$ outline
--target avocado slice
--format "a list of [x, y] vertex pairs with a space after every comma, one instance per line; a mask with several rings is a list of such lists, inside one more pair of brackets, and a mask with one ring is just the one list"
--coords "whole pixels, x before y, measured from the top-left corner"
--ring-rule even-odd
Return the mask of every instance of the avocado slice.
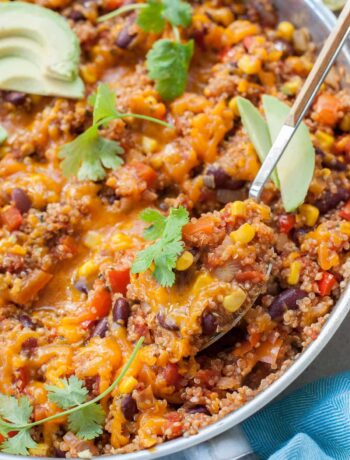
[[28, 3], [13, 1], [15, 2], [0, 3], [0, 89], [20, 91], [35, 94], [61, 96], [75, 98], [81, 98], [84, 93], [84, 85], [78, 74], [78, 68], [80, 56], [80, 46], [76, 36], [65, 19], [58, 14], [48, 9]]

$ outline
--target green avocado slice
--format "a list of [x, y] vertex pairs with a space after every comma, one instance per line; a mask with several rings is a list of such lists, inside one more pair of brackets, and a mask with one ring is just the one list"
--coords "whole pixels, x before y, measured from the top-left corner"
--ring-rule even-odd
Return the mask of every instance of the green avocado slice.
[[78, 68], [80, 56], [80, 48], [78, 40], [75, 34], [70, 28], [66, 20], [58, 14], [48, 9], [33, 4], [16, 2], [0, 3], [0, 89], [20, 91], [34, 94], [51, 95], [75, 98], [81, 98], [84, 93], [84, 85], [78, 74]]

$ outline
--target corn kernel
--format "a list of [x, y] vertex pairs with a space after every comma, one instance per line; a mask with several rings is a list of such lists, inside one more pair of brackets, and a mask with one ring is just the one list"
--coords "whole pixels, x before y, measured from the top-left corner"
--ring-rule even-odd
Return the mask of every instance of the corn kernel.
[[259, 73], [261, 69], [261, 60], [255, 56], [245, 55], [239, 59], [238, 63], [238, 67], [245, 73], [249, 75], [253, 75]]
[[285, 95], [292, 96], [296, 95], [299, 90], [301, 87], [302, 83], [302, 79], [298, 76], [296, 76], [291, 79], [284, 84], [281, 88], [281, 90]]
[[28, 449], [30, 454], [30, 455], [38, 457], [46, 457], [48, 456], [49, 448], [48, 444], [44, 443], [39, 443], [35, 445], [37, 446]]
[[224, 297], [223, 304], [224, 308], [228, 311], [232, 313], [238, 310], [242, 305], [246, 299], [247, 295], [241, 288], [235, 288], [233, 292], [230, 294]]
[[134, 390], [138, 383], [138, 382], [135, 377], [129, 376], [125, 376], [121, 381], [118, 388], [120, 392], [121, 393], [125, 394], [129, 394]]
[[86, 247], [93, 250], [100, 247], [102, 242], [102, 235], [97, 232], [93, 231], [88, 231], [83, 239], [83, 242]]
[[290, 272], [287, 281], [289, 285], [296, 285], [299, 281], [301, 268], [302, 266], [300, 261], [299, 260], [295, 260], [297, 261], [292, 262], [290, 268]]
[[97, 81], [98, 77], [95, 66], [92, 64], [88, 64], [81, 67], [81, 74], [85, 82], [91, 84], [95, 83]]
[[319, 210], [315, 206], [308, 204], [304, 204], [299, 207], [299, 212], [302, 217], [304, 217], [306, 225], [312, 227], [316, 224], [317, 221], [319, 216]]
[[213, 283], [214, 279], [207, 273], [200, 273], [197, 277], [192, 288], [194, 295], [196, 295], [203, 289], [207, 287]]
[[328, 248], [326, 244], [321, 243], [321, 244], [318, 249], [318, 263], [322, 270], [327, 271], [336, 266], [340, 263], [339, 257], [337, 253]]
[[240, 113], [237, 104], [237, 97], [233, 97], [229, 102], [228, 106], [232, 111], [235, 117], [239, 117], [240, 115]]
[[98, 267], [93, 260], [88, 260], [88, 261], [81, 265], [78, 270], [78, 276], [81, 277], [88, 277], [94, 274], [98, 271]]
[[249, 88], [249, 83], [248, 81], [244, 79], [245, 80], [240, 80], [237, 86], [237, 88], [238, 92], [242, 94], [247, 92]]
[[345, 234], [349, 236], [350, 236], [350, 222], [342, 222], [340, 225], [340, 231]]
[[230, 237], [234, 242], [238, 242], [246, 244], [250, 242], [254, 237], [256, 232], [255, 231], [255, 230], [250, 224], [246, 223], [242, 225], [237, 229], [237, 230], [230, 233]]
[[231, 209], [230, 209], [232, 217], [233, 216], [240, 216], [244, 217], [246, 214], [246, 208], [245, 203], [244, 203], [241, 201], [236, 201], [231, 204]]
[[186, 270], [193, 264], [194, 258], [191, 252], [187, 251], [185, 251], [179, 258], [177, 261], [176, 265], [176, 269], [180, 271], [184, 271]]
[[157, 150], [158, 144], [158, 142], [154, 139], [146, 136], [142, 136], [142, 148], [145, 153], [153, 153]]
[[16, 244], [9, 248], [9, 250], [12, 254], [21, 255], [25, 255], [27, 251], [26, 250], [24, 247], [17, 244]]
[[278, 26], [278, 35], [283, 39], [287, 41], [291, 41], [293, 37], [293, 34], [295, 30], [295, 28], [293, 24], [287, 21], [282, 21]]
[[132, 240], [128, 235], [124, 234], [121, 232], [117, 232], [112, 235], [111, 240], [112, 245], [114, 250], [122, 250], [131, 248], [133, 244]]
[[350, 114], [345, 114], [340, 124], [340, 129], [345, 132], [349, 132], [350, 130]]
[[315, 135], [321, 149], [327, 151], [331, 149], [335, 141], [334, 136], [331, 135], [326, 132], [319, 130], [318, 129]]

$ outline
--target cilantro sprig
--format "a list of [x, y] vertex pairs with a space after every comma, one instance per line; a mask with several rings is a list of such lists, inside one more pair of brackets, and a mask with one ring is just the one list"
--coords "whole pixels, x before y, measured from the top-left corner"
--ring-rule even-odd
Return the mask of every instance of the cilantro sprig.
[[[2, 452], [18, 455], [29, 455], [28, 450], [37, 446], [30, 433], [31, 428], [67, 415], [69, 429], [82, 439], [87, 440], [93, 439], [102, 434], [105, 414], [101, 406], [97, 403], [113, 391], [127, 372], [142, 345], [144, 339], [142, 336], [137, 343], [131, 355], [119, 375], [109, 387], [94, 399], [88, 400], [88, 392], [83, 382], [73, 375], [67, 379], [61, 379], [60, 386], [47, 385], [48, 399], [53, 402], [64, 411], [58, 413], [35, 422], [30, 422], [33, 410], [29, 399], [25, 396], [18, 399], [14, 397], [0, 394], [0, 433], [5, 439], [0, 448]], [[9, 432], [18, 432], [10, 438]]]
[[74, 140], [62, 146], [59, 153], [59, 158], [63, 159], [61, 166], [63, 173], [66, 177], [76, 176], [80, 180], [88, 180], [97, 181], [103, 179], [106, 175], [106, 169], [117, 169], [123, 162], [119, 155], [123, 155], [124, 151], [119, 142], [103, 138], [100, 134], [99, 128], [107, 125], [112, 120], [132, 117], [154, 122], [166, 127], [172, 127], [168, 123], [150, 116], [140, 114], [128, 113], [122, 113], [117, 110], [115, 104], [116, 96], [105, 83], [98, 86], [96, 94], [90, 97], [89, 101], [93, 107], [93, 122], [91, 126]]
[[189, 222], [189, 215], [187, 211], [183, 206], [178, 208], [171, 208], [167, 218], [154, 209], [147, 209], [140, 213], [140, 218], [144, 221], [151, 224], [144, 232], [143, 236], [146, 240], [157, 241], [138, 253], [131, 269], [134, 274], [143, 272], [150, 268], [153, 262], [155, 267], [153, 272], [153, 276], [161, 286], [172, 286], [175, 281], [175, 276], [174, 271], [178, 257], [183, 252], [184, 246], [182, 239], [182, 228]]
[[164, 100], [172, 100], [184, 93], [186, 87], [188, 71], [194, 48], [194, 44], [193, 39], [186, 43], [181, 43], [180, 33], [178, 27], [188, 27], [192, 19], [192, 11], [191, 7], [188, 3], [181, 0], [148, 0], [147, 3], [139, 3], [124, 6], [106, 15], [100, 17], [98, 21], [103, 21], [133, 10], [138, 10], [136, 22], [139, 27], [145, 32], [162, 33], [168, 23], [172, 26], [175, 40], [165, 39], [157, 40], [147, 55], [146, 64], [149, 73], [149, 77], [156, 82], [156, 89]]

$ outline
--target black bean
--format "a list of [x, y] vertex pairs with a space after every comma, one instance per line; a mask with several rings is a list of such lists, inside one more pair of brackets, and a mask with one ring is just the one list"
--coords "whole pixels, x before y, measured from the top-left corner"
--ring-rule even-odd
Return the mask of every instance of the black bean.
[[157, 314], [157, 319], [161, 327], [170, 331], [178, 331], [179, 329], [179, 328], [171, 318], [166, 318], [164, 314], [160, 313]]
[[322, 166], [336, 171], [344, 171], [347, 169], [347, 165], [343, 162], [339, 161], [335, 156], [331, 155], [326, 155], [320, 148], [316, 148], [316, 154], [321, 158]]
[[262, 26], [266, 27], [275, 28], [277, 24], [278, 20], [278, 15], [276, 9], [269, 3], [264, 0], [248, 0], [247, 5], [248, 3], [248, 14], [250, 19], [254, 21], [258, 20]]
[[136, 35], [136, 33], [129, 34], [129, 30], [130, 26], [128, 25], [127, 25], [120, 31], [116, 39], [115, 43], [119, 48], [123, 49], [127, 49], [132, 42]]
[[269, 308], [269, 312], [270, 316], [274, 319], [278, 319], [282, 317], [285, 311], [289, 309], [294, 310], [298, 308], [297, 301], [307, 297], [307, 293], [305, 291], [298, 288], [290, 288], [283, 291], [276, 297], [272, 303]]
[[217, 321], [214, 315], [210, 312], [205, 312], [207, 313], [204, 313], [201, 320], [202, 332], [205, 335], [212, 335], [216, 332], [217, 326]]
[[129, 303], [126, 298], [120, 297], [115, 302], [113, 308], [113, 320], [116, 322], [126, 325], [129, 317], [130, 315], [130, 307]]
[[99, 337], [103, 338], [105, 337], [108, 330], [108, 318], [106, 317], [104, 318], [103, 318], [99, 321], [98, 322], [95, 327], [92, 334], [92, 337]]
[[100, 377], [99, 375], [95, 375], [97, 376], [87, 377], [84, 378], [85, 386], [91, 396], [97, 396], [99, 393]]
[[211, 414], [207, 408], [206, 406], [202, 405], [198, 405], [188, 409], [186, 413], [193, 414], [199, 413], [207, 415], [211, 415]]
[[69, 18], [76, 22], [81, 21], [86, 19], [84, 14], [81, 11], [77, 10], [72, 10], [69, 14]]
[[58, 448], [54, 447], [53, 450], [53, 456], [56, 458], [66, 458], [66, 452], [65, 452]]
[[32, 201], [24, 190], [20, 188], [14, 188], [11, 194], [11, 198], [14, 203], [16, 207], [22, 214], [28, 212], [32, 205]]
[[18, 92], [13, 91], [9, 92], [6, 92], [5, 95], [5, 100], [17, 106], [20, 105], [24, 104], [24, 103], [26, 100], [26, 94], [22, 92]]
[[79, 278], [79, 279], [74, 285], [75, 288], [79, 291], [83, 293], [88, 294], [89, 288], [88, 290], [87, 282], [85, 278]]
[[131, 395], [127, 395], [129, 396], [124, 397], [121, 403], [121, 409], [124, 416], [127, 420], [131, 421], [135, 418], [134, 417], [138, 411], [137, 405], [135, 400]]
[[333, 209], [342, 201], [347, 201], [350, 197], [350, 191], [342, 188], [339, 188], [337, 192], [333, 193], [329, 191], [324, 192], [322, 196], [317, 200], [316, 200], [314, 204], [319, 210], [322, 215]]
[[220, 189], [237, 190], [243, 187], [245, 183], [245, 181], [235, 179], [230, 176], [223, 168], [211, 165], [207, 170], [207, 175], [214, 177], [214, 189]]
[[24, 327], [34, 330], [36, 329], [37, 325], [27, 314], [20, 314], [18, 317], [18, 319]]
[[34, 349], [38, 347], [38, 340], [34, 337], [28, 337], [22, 344], [22, 349], [27, 351], [31, 351]]

